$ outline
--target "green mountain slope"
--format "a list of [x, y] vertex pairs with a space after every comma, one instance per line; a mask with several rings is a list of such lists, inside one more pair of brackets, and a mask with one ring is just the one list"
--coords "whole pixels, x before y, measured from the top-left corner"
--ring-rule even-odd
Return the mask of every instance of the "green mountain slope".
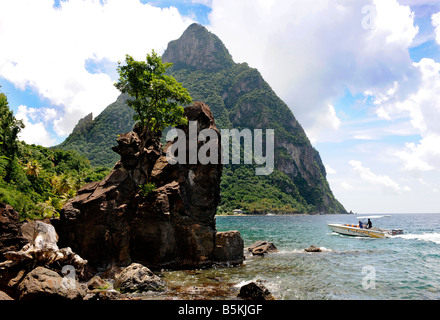
[[68, 138], [59, 145], [53, 148], [68, 150], [75, 150], [86, 156], [94, 167], [103, 167], [112, 168], [119, 159], [119, 155], [110, 149], [116, 145], [116, 140], [118, 135], [132, 130], [134, 123], [133, 117], [134, 111], [125, 102], [128, 96], [120, 95], [117, 100], [105, 109], [93, 120], [91, 114], [80, 120]]
[[[345, 213], [343, 206], [335, 199], [326, 180], [326, 173], [319, 154], [311, 145], [303, 129], [289, 108], [274, 92], [264, 80], [258, 70], [249, 67], [246, 63], [236, 64], [219, 38], [198, 24], [192, 24], [178, 40], [170, 42], [162, 60], [174, 63], [169, 72], [188, 89], [194, 101], [202, 101], [209, 105], [215, 117], [217, 126], [221, 129], [275, 129], [275, 170], [270, 176], [256, 176], [254, 165], [225, 165], [221, 184], [222, 200], [219, 211], [231, 211], [236, 208], [241, 208], [250, 213], [316, 213]], [[118, 155], [111, 151], [118, 133], [130, 131], [133, 125], [132, 112], [124, 103], [122, 95], [115, 103], [111, 105], [93, 121], [80, 123], [71, 135], [58, 147], [64, 149], [74, 149], [86, 155], [94, 166], [112, 166], [118, 159]]]

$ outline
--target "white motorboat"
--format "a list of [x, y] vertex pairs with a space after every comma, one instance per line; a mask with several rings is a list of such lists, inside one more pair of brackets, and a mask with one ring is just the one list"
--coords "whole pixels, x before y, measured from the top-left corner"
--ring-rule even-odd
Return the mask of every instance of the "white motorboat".
[[364, 220], [371, 219], [378, 219], [386, 217], [392, 217], [389, 215], [383, 215], [379, 216], [375, 216], [364, 216], [356, 218], [363, 223], [362, 229], [359, 225], [349, 224], [327, 224], [328, 227], [333, 231], [340, 234], [352, 236], [356, 236], [378, 238], [385, 238], [394, 236], [399, 234], [403, 234], [403, 229], [385, 229], [374, 226], [367, 228], [367, 223], [362, 222]]

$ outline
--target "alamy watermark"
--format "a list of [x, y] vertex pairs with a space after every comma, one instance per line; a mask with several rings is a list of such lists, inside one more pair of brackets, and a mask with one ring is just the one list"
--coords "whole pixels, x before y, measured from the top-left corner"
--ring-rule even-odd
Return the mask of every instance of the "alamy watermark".
[[374, 5], [366, 5], [362, 7], [362, 13], [364, 16], [361, 23], [364, 30], [372, 30], [376, 28], [376, 21], [377, 13], [376, 6]]
[[362, 274], [364, 274], [365, 275], [362, 280], [362, 286], [364, 290], [375, 289], [376, 287], [376, 271], [375, 267], [370, 265], [367, 265], [362, 268]]
[[[217, 131], [213, 129], [205, 129], [197, 133], [198, 126], [197, 121], [189, 121], [188, 128], [188, 138], [184, 131], [176, 128], [169, 131], [166, 137], [167, 141], [173, 140], [177, 135], [177, 139], [167, 151], [167, 162], [173, 165], [177, 163], [182, 164], [241, 164], [241, 149], [243, 149], [243, 158], [244, 164], [255, 164], [262, 167], [256, 167], [256, 175], [270, 175], [274, 169], [274, 129], [266, 129], [264, 133], [262, 129], [254, 129], [253, 132], [249, 129], [244, 129], [240, 131], [237, 129], [220, 129], [221, 139], [220, 144]], [[198, 148], [198, 142], [203, 142], [205, 143]], [[243, 145], [240, 143], [243, 138]]]
[[64, 265], [61, 271], [64, 276], [63, 275], [62, 282], [62, 286], [66, 289], [76, 289], [76, 272], [74, 266], [70, 265]]

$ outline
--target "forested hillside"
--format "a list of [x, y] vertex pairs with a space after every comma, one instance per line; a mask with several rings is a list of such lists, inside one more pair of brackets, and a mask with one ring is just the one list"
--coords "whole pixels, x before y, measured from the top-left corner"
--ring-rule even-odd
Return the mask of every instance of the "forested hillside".
[[53, 150], [41, 146], [29, 145], [18, 140], [19, 131], [25, 127], [20, 121], [16, 120], [9, 107], [6, 95], [0, 92], [0, 202], [10, 204], [20, 215], [21, 219], [41, 217], [48, 217], [57, 216], [59, 211], [67, 200], [75, 195], [77, 190], [87, 182], [101, 179], [110, 171], [106, 168], [92, 168], [88, 159], [75, 151]]

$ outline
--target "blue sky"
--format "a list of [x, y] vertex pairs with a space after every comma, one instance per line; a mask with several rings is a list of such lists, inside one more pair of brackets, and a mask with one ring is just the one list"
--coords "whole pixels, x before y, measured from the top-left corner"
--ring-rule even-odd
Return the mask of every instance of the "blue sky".
[[315, 0], [180, 0], [176, 1], [144, 0], [86, 0], [80, 1], [56, 0], [5, 0], [0, 3], [0, 83], [16, 116], [24, 120], [26, 126], [21, 137], [24, 141], [49, 146], [62, 142], [72, 130], [79, 119], [92, 112], [95, 117], [118, 96], [119, 92], [112, 85], [116, 78], [117, 60], [123, 60], [126, 52], [141, 60], [152, 48], [161, 54], [169, 41], [177, 39], [192, 22], [203, 24], [224, 42], [236, 62], [245, 62], [259, 70], [278, 95], [288, 104], [320, 154], [327, 169], [329, 183], [335, 195], [347, 209], [362, 213], [421, 212], [440, 212], [440, 2], [433, 0]]

